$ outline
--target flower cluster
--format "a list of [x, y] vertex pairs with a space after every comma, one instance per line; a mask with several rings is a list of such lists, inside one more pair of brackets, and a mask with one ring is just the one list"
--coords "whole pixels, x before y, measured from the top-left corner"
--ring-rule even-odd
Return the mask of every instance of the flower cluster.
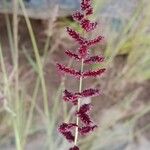
[[[72, 105], [77, 107], [77, 110], [74, 115], [81, 122], [77, 121], [75, 122], [77, 123], [62, 123], [59, 127], [58, 129], [61, 134], [69, 141], [67, 142], [74, 142], [74, 146], [68, 150], [79, 150], [79, 148], [77, 145], [77, 141], [78, 133], [82, 136], [86, 135], [92, 132], [97, 126], [92, 120], [90, 116], [90, 112], [92, 108], [92, 107], [91, 103], [87, 104], [81, 103], [84, 104], [80, 106], [80, 101], [84, 101], [84, 98], [89, 97], [94, 97], [100, 95], [100, 91], [97, 89], [91, 88], [87, 88], [89, 89], [81, 90], [81, 89], [77, 92], [69, 91], [66, 89], [63, 93], [63, 100], [72, 104]], [[90, 54], [90, 48], [98, 43], [101, 43], [103, 40], [103, 36], [99, 36], [93, 39], [88, 39], [85, 37], [85, 33], [87, 33], [93, 30], [97, 27], [97, 22], [91, 22], [88, 18], [88, 16], [93, 14], [93, 9], [91, 4], [91, 0], [81, 0], [81, 8], [80, 10], [75, 12], [72, 16], [74, 20], [78, 22], [83, 30], [83, 35], [77, 32], [73, 29], [69, 27], [67, 27], [67, 32], [69, 36], [79, 44], [79, 47], [75, 53], [71, 50], [66, 50], [65, 53], [67, 56], [79, 62], [81, 62], [81, 67], [85, 64], [87, 64], [100, 63], [104, 61], [104, 57], [100, 55], [92, 56]], [[92, 70], [84, 71], [83, 68], [81, 70], [77, 70], [59, 63], [57, 63], [57, 67], [59, 71], [60, 72], [65, 75], [68, 75], [74, 77], [78, 79], [82, 82], [83, 79], [92, 77], [94, 78], [100, 76], [105, 72], [105, 68], [101, 68], [96, 70]], [[74, 133], [74, 129], [75, 131], [75, 136]]]

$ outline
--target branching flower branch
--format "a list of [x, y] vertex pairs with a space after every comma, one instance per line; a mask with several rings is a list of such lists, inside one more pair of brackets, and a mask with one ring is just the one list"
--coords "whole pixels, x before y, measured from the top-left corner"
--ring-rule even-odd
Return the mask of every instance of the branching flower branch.
[[73, 68], [68, 67], [65, 65], [58, 63], [57, 62], [57, 67], [59, 71], [63, 74], [68, 75], [74, 77], [79, 80], [79, 91], [77, 92], [68, 91], [67, 88], [63, 93], [63, 100], [70, 103], [74, 106], [76, 107], [76, 111], [74, 115], [75, 118], [76, 116], [76, 122], [74, 123], [62, 123], [59, 127], [58, 129], [61, 134], [69, 141], [67, 142], [71, 142], [74, 144], [72, 148], [68, 149], [71, 150], [79, 150], [78, 144], [77, 144], [79, 133], [82, 137], [92, 132], [97, 126], [92, 120], [90, 116], [90, 112], [92, 108], [92, 106], [90, 103], [81, 105], [81, 101], [84, 101], [85, 96], [86, 97], [94, 97], [100, 95], [100, 91], [97, 89], [89, 88], [84, 90], [82, 89], [83, 79], [88, 78], [100, 76], [105, 72], [105, 68], [101, 68], [97, 70], [94, 70], [84, 71], [84, 64], [87, 64], [100, 63], [104, 61], [104, 57], [100, 55], [92, 56], [90, 56], [90, 51], [89, 49], [97, 44], [102, 42], [104, 38], [103, 36], [99, 36], [93, 39], [88, 39], [86, 38], [86, 34], [94, 30], [97, 26], [97, 22], [91, 22], [87, 17], [93, 14], [93, 8], [91, 4], [91, 0], [81, 0], [81, 8], [80, 10], [75, 12], [72, 16], [75, 21], [79, 23], [79, 24], [83, 30], [83, 34], [82, 35], [73, 29], [69, 27], [66, 29], [69, 36], [79, 44], [79, 49], [78, 47], [77, 52], [74, 52], [70, 50], [66, 50], [65, 53], [68, 57], [72, 58], [80, 63], [81, 63], [81, 69], [77, 70]]

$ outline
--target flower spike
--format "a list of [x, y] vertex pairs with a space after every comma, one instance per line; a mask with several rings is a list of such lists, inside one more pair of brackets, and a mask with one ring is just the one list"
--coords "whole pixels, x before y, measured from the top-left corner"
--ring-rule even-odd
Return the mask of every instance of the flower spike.
[[96, 129], [98, 127], [93, 122], [90, 116], [91, 111], [93, 107], [91, 103], [87, 104], [81, 104], [80, 102], [84, 100], [84, 99], [88, 97], [93, 98], [91, 97], [99, 96], [102, 92], [97, 89], [91, 88], [83, 89], [83, 79], [90, 77], [96, 78], [96, 77], [100, 76], [104, 73], [106, 69], [105, 68], [101, 68], [96, 70], [90, 70], [84, 71], [84, 64], [87, 64], [100, 63], [104, 61], [104, 57], [100, 55], [92, 56], [91, 56], [90, 52], [92, 47], [99, 43], [101, 44], [104, 40], [104, 36], [99, 36], [93, 39], [88, 39], [86, 35], [86, 33], [87, 33], [94, 30], [97, 26], [97, 22], [92, 22], [89, 18], [88, 16], [93, 14], [92, 0], [81, 0], [81, 9], [73, 13], [72, 18], [80, 25], [83, 30], [81, 34], [69, 27], [67, 27], [67, 32], [69, 36], [79, 44], [79, 47], [77, 48], [77, 52], [74, 52], [70, 50], [65, 50], [65, 54], [76, 61], [81, 63], [81, 65], [80, 70], [76, 70], [71, 67], [68, 67], [64, 65], [57, 63], [57, 67], [59, 71], [65, 75], [67, 75], [75, 77], [80, 80], [80, 86], [79, 91], [76, 92], [65, 89], [63, 93], [63, 100], [72, 104], [76, 109], [74, 115], [76, 118], [76, 123], [62, 123], [59, 127], [58, 129], [61, 134], [65, 137], [68, 142], [74, 142], [72, 147], [68, 150], [79, 150], [78, 143], [78, 134], [82, 135], [86, 135], [90, 133]]

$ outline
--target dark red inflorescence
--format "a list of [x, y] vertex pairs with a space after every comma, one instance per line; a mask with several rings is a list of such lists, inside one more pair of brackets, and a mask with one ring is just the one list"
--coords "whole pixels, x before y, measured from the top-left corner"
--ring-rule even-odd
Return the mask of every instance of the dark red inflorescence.
[[[79, 47], [75, 53], [71, 50], [66, 50], [65, 53], [67, 56], [73, 59], [78, 62], [82, 62], [85, 64], [87, 64], [100, 63], [104, 61], [104, 57], [100, 55], [92, 56], [90, 55], [90, 51], [89, 49], [99, 43], [101, 43], [104, 41], [104, 37], [102, 36], [95, 37], [94, 39], [88, 39], [73, 29], [69, 27], [67, 27], [67, 32], [69, 36], [79, 44]], [[74, 142], [75, 139], [74, 132], [74, 128], [78, 129], [80, 135], [86, 135], [90, 133], [96, 129], [97, 127], [92, 120], [90, 116], [90, 112], [92, 108], [92, 106], [89, 102], [89, 104], [82, 104], [76, 112], [74, 115], [80, 119], [80, 124], [72, 123], [62, 123], [59, 127], [59, 132], [70, 142]], [[88, 19], [88, 16], [93, 14], [93, 9], [91, 0], [81, 0], [81, 9], [73, 13], [72, 17], [81, 27], [83, 30], [84, 34], [89, 32], [93, 30], [97, 27], [97, 22], [93, 22]], [[57, 67], [60, 72], [64, 75], [68, 75], [79, 79], [92, 78], [90, 77], [95, 78], [100, 76], [104, 73], [106, 69], [102, 68], [95, 70], [80, 71], [59, 63], [57, 63]], [[88, 88], [80, 92], [71, 92], [67, 90], [64, 90], [63, 95], [63, 100], [70, 103], [75, 106], [78, 105], [79, 100], [82, 101], [86, 98], [89, 97], [94, 97], [100, 95], [101, 92], [97, 89], [92, 88]], [[70, 150], [79, 150], [79, 147], [74, 143], [74, 146], [69, 149]]]

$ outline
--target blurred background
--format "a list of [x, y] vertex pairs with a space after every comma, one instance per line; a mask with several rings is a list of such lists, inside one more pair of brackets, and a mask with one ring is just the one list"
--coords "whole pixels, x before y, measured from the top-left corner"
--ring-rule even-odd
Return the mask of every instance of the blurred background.
[[[62, 136], [57, 131], [57, 127], [63, 120], [67, 121], [71, 120], [75, 109], [62, 101], [62, 92], [65, 88], [73, 90], [77, 90], [78, 86], [78, 82], [71, 78], [61, 77], [56, 70], [55, 63], [59, 62], [79, 68], [80, 64], [68, 59], [64, 54], [64, 50], [69, 49], [75, 50], [79, 45], [69, 38], [65, 31], [65, 26], [70, 26], [80, 31], [79, 26], [71, 19], [71, 14], [74, 10], [79, 9], [79, 0], [0, 0], [0, 150], [67, 150], [70, 146]], [[84, 86], [98, 87], [103, 91], [102, 95], [96, 98], [86, 100], [91, 101], [94, 106], [92, 115], [99, 128], [91, 135], [84, 137], [80, 137], [79, 144], [82, 150], [149, 150], [150, 144], [150, 48], [150, 0], [93, 0], [93, 4], [95, 12], [92, 19], [98, 20], [99, 24], [98, 28], [90, 35], [90, 38], [100, 34], [105, 36], [105, 41], [102, 45], [98, 45], [91, 50], [92, 54], [103, 54], [106, 58], [104, 63], [90, 66], [90, 68], [98, 68], [104, 66], [108, 69], [103, 77], [92, 80], [85, 80]]]

